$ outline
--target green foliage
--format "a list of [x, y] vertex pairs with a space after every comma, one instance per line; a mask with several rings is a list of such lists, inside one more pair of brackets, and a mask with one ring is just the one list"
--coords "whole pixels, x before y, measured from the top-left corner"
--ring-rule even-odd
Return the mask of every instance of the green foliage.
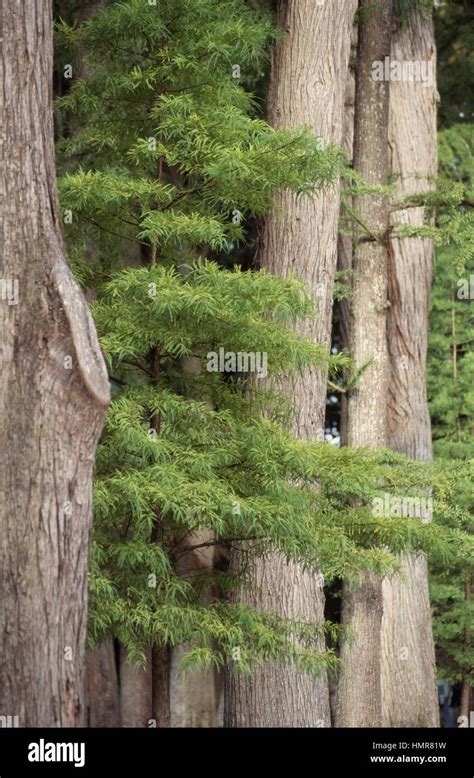
[[[428, 386], [435, 458], [445, 473], [451, 473], [455, 480], [453, 486], [466, 519], [456, 525], [472, 537], [474, 502], [472, 463], [474, 459], [474, 341], [473, 334], [474, 316], [472, 299], [462, 297], [463, 291], [470, 280], [474, 280], [474, 260], [471, 254], [459, 257], [458, 247], [447, 245], [437, 252], [431, 308]], [[464, 644], [465, 630], [474, 627], [473, 608], [469, 593], [474, 572], [474, 556], [468, 559], [455, 557], [443, 564], [431, 559], [431, 594], [435, 610], [434, 631], [441, 658], [440, 674], [445, 678], [456, 680], [469, 679], [473, 686], [474, 648]], [[474, 125], [454, 125], [439, 134], [440, 172], [446, 181], [462, 187], [464, 201], [472, 201], [473, 169], [473, 145]], [[466, 204], [457, 205], [461, 225], [466, 225]]]
[[438, 65], [438, 88], [440, 95], [439, 120], [441, 129], [445, 129], [454, 124], [474, 122], [474, 113], [472, 84], [474, 80], [474, 6], [467, 0], [439, 0], [436, 4], [434, 15]]
[[[94, 293], [94, 315], [113, 383], [113, 400], [97, 455], [90, 593], [90, 641], [113, 634], [126, 645], [134, 662], [141, 663], [150, 644], [190, 645], [186, 663], [221, 666], [238, 646], [241, 670], [261, 660], [292, 661], [309, 672], [335, 668], [334, 651], [320, 651], [320, 637], [335, 638], [335, 625], [294, 624], [244, 608], [233, 601], [231, 592], [248, 583], [248, 561], [272, 548], [324, 574], [327, 580], [343, 577], [355, 582], [367, 566], [381, 574], [397, 570], [396, 551], [423, 548], [440, 560], [469, 553], [462, 533], [463, 509], [456, 504], [449, 479], [441, 480], [430, 468], [387, 452], [337, 450], [325, 444], [298, 442], [287, 432], [292, 412], [278, 387], [289, 373], [310, 365], [327, 372], [349, 367], [346, 356], [333, 357], [295, 333], [294, 322], [317, 314], [306, 291], [296, 279], [279, 280], [262, 271], [242, 271], [235, 261], [237, 247], [251, 241], [250, 220], [270, 210], [274, 189], [284, 186], [305, 197], [335, 180], [345, 163], [340, 149], [324, 148], [308, 130], [276, 131], [256, 116], [258, 104], [249, 90], [264, 65], [274, 30], [267, 13], [235, 0], [160, 0], [152, 7], [143, 0], [111, 3], [79, 28], [60, 23], [57, 38], [58, 62], [73, 62], [78, 73], [84, 51], [86, 79], [77, 79], [56, 105], [64, 133], [59, 145], [62, 207], [73, 217], [65, 220], [69, 252], [79, 280]], [[438, 483], [434, 511], [445, 517], [445, 525], [425, 525], [417, 519], [373, 517], [372, 500], [383, 493], [417, 495]], [[207, 369], [210, 352], [267, 354], [271, 382], [261, 381], [247, 370], [218, 372]], [[201, 555], [216, 550], [220, 563], [210, 567]], [[231, 549], [239, 549], [240, 566], [227, 566]]]
[[[327, 370], [328, 359], [321, 349], [293, 334], [292, 321], [315, 313], [304, 289], [295, 280], [279, 281], [264, 273], [227, 272], [202, 256], [223, 259], [248, 240], [247, 220], [268, 211], [276, 187], [285, 186], [305, 195], [334, 180], [343, 162], [339, 149], [323, 149], [309, 131], [277, 132], [256, 117], [257, 103], [248, 90], [265, 63], [274, 32], [270, 17], [252, 5], [226, 0], [161, 1], [152, 7], [142, 0], [111, 4], [81, 27], [60, 23], [56, 40], [57, 61], [87, 71], [56, 104], [65, 135], [57, 146], [64, 174], [60, 183], [63, 208], [72, 214], [72, 224], [66, 218], [69, 249], [78, 279], [96, 293], [94, 313], [114, 387], [114, 398], [98, 453], [95, 492], [95, 530], [92, 554], [90, 636], [92, 642], [112, 633], [121, 639], [136, 662], [142, 661], [147, 644], [190, 644], [188, 660], [206, 665], [228, 659], [234, 646], [241, 648], [240, 669], [265, 656], [314, 668], [334, 666], [334, 654], [316, 652], [317, 631], [250, 612], [229, 602], [228, 593], [236, 585], [235, 573], [200, 568], [195, 533], [204, 531], [224, 557], [233, 541], [257, 538], [254, 554], [271, 545], [312, 565], [316, 562], [316, 534], [312, 513], [314, 490], [292, 484], [289, 477], [308, 466], [308, 458], [281, 429], [291, 412], [281, 397], [247, 375], [214, 373], [205, 369], [208, 351], [268, 352], [268, 370], [276, 376], [310, 363]], [[348, 363], [340, 357], [331, 361], [331, 371]], [[354, 543], [344, 539], [351, 559]]]

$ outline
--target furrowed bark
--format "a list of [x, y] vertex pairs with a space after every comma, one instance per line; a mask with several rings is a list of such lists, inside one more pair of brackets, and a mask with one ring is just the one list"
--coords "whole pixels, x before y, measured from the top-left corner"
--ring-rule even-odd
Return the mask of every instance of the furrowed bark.
[[115, 656], [114, 641], [110, 638], [86, 653], [86, 691], [87, 713], [87, 727], [96, 728], [121, 727], [118, 675]]
[[146, 651], [146, 658], [147, 666], [143, 669], [135, 670], [128, 660], [126, 648], [120, 644], [119, 671], [120, 693], [120, 713], [123, 727], [129, 728], [136, 727], [147, 727], [152, 717], [152, 684], [151, 661], [151, 650]]
[[[190, 645], [180, 645], [172, 649], [170, 680], [170, 700], [171, 714], [170, 723], [172, 727], [216, 727], [217, 723], [216, 679], [213, 670], [189, 669], [183, 671], [180, 665], [181, 660], [189, 650]], [[215, 542], [215, 537], [211, 530], [202, 529], [190, 534], [178, 548], [175, 568], [178, 575], [188, 578], [197, 573], [211, 575], [213, 570], [215, 545], [193, 549], [195, 545]], [[213, 599], [213, 593], [211, 589], [202, 593], [202, 602], [210, 606]]]
[[50, 0], [27, 2], [3, 0], [0, 5], [2, 36], [0, 81], [3, 98], [0, 137], [0, 192], [2, 212], [0, 274], [19, 293], [15, 304], [0, 299], [0, 450], [0, 588], [3, 596], [0, 612], [0, 686], [1, 714], [19, 715], [20, 726], [79, 726], [85, 719], [83, 684], [87, 606], [87, 561], [91, 520], [92, 479], [95, 449], [109, 399], [109, 385], [93, 322], [83, 297], [67, 265], [56, 192], [52, 110], [52, 24]]
[[[391, 238], [389, 258], [389, 277], [388, 344], [390, 360], [390, 377], [387, 408], [388, 446], [414, 459], [428, 460], [432, 458], [431, 427], [426, 394], [426, 364], [429, 305], [432, 271], [433, 243], [428, 238]], [[426, 557], [422, 553], [403, 555], [401, 576], [383, 582], [382, 669], [383, 725], [393, 727], [438, 727], [439, 723], [435, 659]], [[423, 19], [415, 11], [392, 38], [391, 61], [425, 64], [428, 80], [392, 81], [390, 95], [390, 122], [389, 137], [392, 169], [397, 187], [397, 200], [434, 188], [437, 171], [436, 76], [436, 52], [432, 19]], [[422, 225], [424, 221], [424, 208], [406, 208], [392, 213], [392, 223]]]
[[[354, 274], [352, 291], [351, 350], [356, 369], [360, 371], [357, 387], [350, 392], [348, 406], [348, 444], [352, 447], [383, 447], [386, 441], [385, 407], [386, 403], [388, 366], [386, 336], [387, 278], [387, 253], [386, 242], [389, 214], [388, 202], [386, 196], [377, 194], [354, 197], [354, 207], [359, 221], [354, 252]], [[380, 636], [382, 613], [382, 583], [373, 573], [366, 571], [361, 585], [354, 590], [345, 582], [343, 595], [342, 624], [352, 637], [341, 640], [341, 667], [336, 706], [336, 725], [343, 727], [380, 727], [382, 712], [380, 670]], [[367, 0], [361, 10], [357, 57], [354, 138], [354, 168], [370, 185], [387, 185], [389, 168], [388, 146], [389, 82], [373, 79], [373, 64], [389, 56], [392, 13], [392, 0], [382, 4], [377, 0]]]
[[[344, 101], [352, 25], [357, 4], [354, 0], [319, 5], [310, 0], [282, 0], [278, 6], [278, 21], [285, 38], [275, 46], [269, 92], [269, 122], [277, 128], [287, 128], [307, 124], [328, 143], [341, 143], [344, 114]], [[276, 195], [276, 211], [265, 219], [260, 240], [259, 264], [279, 277], [294, 273], [308, 285], [316, 303], [318, 316], [300, 327], [300, 332], [329, 349], [332, 311], [332, 294], [337, 252], [337, 228], [339, 209], [339, 185], [333, 185], [313, 199], [299, 197], [285, 190]], [[266, 663], [247, 676], [227, 673], [225, 683], [225, 725], [230, 727], [279, 726], [330, 726], [329, 692], [326, 677], [315, 679], [300, 673], [292, 665], [281, 668]], [[252, 563], [252, 591], [241, 592], [241, 601], [264, 612], [271, 612], [285, 618], [311, 620], [318, 624], [324, 621], [324, 594], [319, 577], [273, 553]], [[326, 374], [308, 368], [278, 386], [292, 398], [294, 410], [293, 432], [299, 439], [323, 440], [326, 391]]]

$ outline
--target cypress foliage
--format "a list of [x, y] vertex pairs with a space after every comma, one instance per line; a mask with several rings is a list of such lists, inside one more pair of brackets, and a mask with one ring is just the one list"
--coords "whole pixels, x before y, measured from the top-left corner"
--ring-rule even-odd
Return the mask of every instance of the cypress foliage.
[[[474, 261], [470, 252], [449, 244], [437, 252], [430, 322], [431, 327], [428, 386], [433, 427], [434, 452], [438, 467], [454, 475], [457, 500], [463, 507], [463, 517], [453, 517], [447, 522], [472, 535], [472, 516], [474, 509], [474, 493], [472, 485], [472, 463], [474, 455], [474, 341], [473, 337]], [[453, 557], [450, 563], [441, 564], [433, 560], [431, 567], [432, 573], [431, 595], [435, 610], [434, 629], [437, 644], [440, 650], [440, 674], [442, 678], [458, 681], [465, 680], [474, 687], [474, 646], [466, 637], [474, 625], [474, 602], [471, 595], [474, 570], [473, 557], [466, 559]], [[469, 214], [468, 207], [473, 201], [473, 142], [474, 124], [459, 124], [439, 133], [439, 157], [441, 174], [448, 186], [450, 182], [461, 189], [461, 204], [458, 208], [460, 224], [468, 224]], [[466, 242], [471, 241], [467, 229]]]
[[[339, 576], [354, 581], [365, 567], [384, 575], [398, 566], [392, 552], [421, 547], [443, 557], [466, 554], [463, 535], [456, 526], [426, 526], [417, 519], [373, 517], [373, 499], [385, 493], [418, 495], [435, 476], [427, 467], [390, 453], [338, 450], [326, 444], [296, 442], [285, 430], [291, 410], [278, 392], [278, 376], [307, 364], [330, 364], [331, 373], [349, 365], [346, 356], [331, 357], [295, 334], [291, 325], [295, 318], [317, 315], [307, 292], [296, 279], [283, 281], [261, 271], [244, 271], [237, 264], [237, 247], [251, 243], [251, 220], [269, 210], [277, 186], [308, 194], [332, 182], [345, 164], [340, 149], [326, 148], [306, 129], [277, 132], [258, 117], [259, 105], [251, 91], [265, 64], [267, 49], [275, 34], [271, 18], [255, 5], [229, 0], [162, 0], [113, 2], [79, 28], [60, 23], [57, 38], [58, 61], [77, 68], [84, 51], [86, 78], [76, 80], [56, 105], [66, 131], [59, 145], [62, 202], [70, 253], [78, 279], [95, 295], [93, 311], [110, 372], [114, 397], [98, 453], [95, 492], [95, 528], [91, 557], [90, 642], [111, 634], [122, 640], [136, 664], [142, 662], [147, 645], [191, 645], [185, 663], [221, 666], [238, 646], [241, 670], [260, 660], [295, 661], [303, 670], [333, 669], [336, 661], [332, 647], [321, 655], [315, 649], [319, 636], [313, 624], [291, 624], [231, 603], [227, 596], [236, 582], [224, 568], [180, 577], [175, 568], [193, 550], [192, 539], [198, 530], [211, 530], [214, 543], [225, 547], [242, 540], [252, 541], [250, 553], [261, 554], [271, 547], [322, 571], [328, 581]], [[226, 354], [266, 354], [272, 387], [230, 360], [226, 371], [207, 369], [220, 348]], [[435, 510], [458, 517], [463, 510], [446, 498], [452, 481], [446, 476]], [[211, 588], [220, 595], [205, 606], [200, 595]], [[334, 624], [323, 627], [331, 647], [337, 632]]]

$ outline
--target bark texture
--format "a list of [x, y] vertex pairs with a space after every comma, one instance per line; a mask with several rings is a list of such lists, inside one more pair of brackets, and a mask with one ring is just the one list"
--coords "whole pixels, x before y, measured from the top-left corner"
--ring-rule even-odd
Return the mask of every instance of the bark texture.
[[120, 727], [121, 723], [118, 678], [113, 639], [109, 639], [86, 654], [86, 692], [87, 714], [87, 726], [94, 728]]
[[[431, 460], [431, 428], [426, 395], [426, 362], [433, 247], [431, 239], [414, 238], [391, 239], [389, 258], [389, 279], [388, 342], [390, 361], [390, 378], [387, 408], [388, 446], [414, 459]], [[435, 657], [429, 596], [427, 561], [423, 554], [403, 556], [402, 576], [383, 581], [382, 669], [383, 725], [393, 727], [439, 727]], [[408, 196], [433, 188], [437, 169], [436, 80], [436, 53], [432, 21], [413, 13], [408, 24], [399, 29], [392, 39], [391, 58], [398, 61], [428, 63], [429, 81], [395, 81], [391, 84], [389, 137], [392, 169], [395, 177], [399, 202]], [[423, 225], [423, 208], [409, 208], [392, 213], [392, 222], [400, 224]]]
[[119, 675], [120, 679], [120, 706], [122, 723], [122, 727], [147, 727], [152, 718], [152, 684], [151, 661], [151, 651], [148, 651], [146, 657], [147, 665], [146, 669], [135, 670], [129, 662], [127, 656], [127, 652], [124, 646], [120, 645]]
[[[352, 282], [349, 273], [353, 267], [353, 240], [351, 235], [340, 232], [338, 236], [337, 253], [337, 271], [345, 274], [345, 284], [348, 291], [347, 297], [339, 302], [337, 308], [339, 343], [340, 349], [350, 350], [350, 338], [351, 308], [350, 301], [352, 290]], [[358, 31], [358, 26], [355, 22], [352, 29], [351, 55], [347, 76], [345, 98], [342, 146], [347, 155], [348, 162], [353, 165], [354, 126], [355, 104], [355, 77]], [[340, 396], [340, 442], [343, 447], [348, 444], [348, 400], [347, 393], [343, 392]], [[348, 229], [354, 227], [348, 219], [348, 214], [342, 207], [341, 215], [345, 220]], [[346, 182], [342, 182], [342, 195], [350, 184]], [[353, 209], [353, 198], [349, 197], [349, 206]]]
[[[199, 669], [183, 671], [180, 667], [180, 661], [190, 648], [187, 644], [172, 648], [170, 679], [170, 723], [172, 727], [217, 727], [216, 673], [212, 672]], [[215, 537], [211, 531], [203, 529], [190, 534], [177, 549], [175, 568], [178, 575], [188, 579], [197, 573], [201, 575], [212, 573], [214, 561]], [[213, 598], [213, 592], [209, 590], [202, 593], [202, 602], [209, 605]], [[211, 545], [194, 548], [206, 543]]]
[[[387, 272], [387, 253], [386, 242], [389, 214], [387, 198], [381, 195], [364, 195], [355, 198], [354, 206], [358, 219], [354, 255], [354, 273], [352, 293], [351, 350], [356, 369], [361, 370], [357, 386], [349, 395], [347, 436], [349, 445], [355, 448], [366, 446], [382, 447], [386, 440], [385, 412], [388, 364], [386, 338]], [[382, 711], [380, 671], [380, 636], [382, 613], [382, 583], [367, 570], [362, 584], [353, 590], [345, 583], [343, 594], [342, 623], [351, 636], [341, 642], [341, 667], [336, 710], [336, 724], [342, 727], [380, 727]], [[354, 169], [371, 185], [387, 185], [389, 169], [388, 146], [389, 83], [372, 79], [373, 63], [389, 56], [392, 13], [392, 0], [382, 4], [377, 0], [368, 0], [364, 6], [359, 29], [356, 80], [354, 136]]]
[[171, 725], [174, 729], [183, 727], [192, 728], [213, 728], [217, 726], [217, 705], [215, 687], [215, 677], [213, 671], [191, 670], [183, 672], [180, 667], [180, 661], [190, 647], [180, 646], [172, 651], [171, 672]]
[[171, 664], [171, 648], [168, 646], [157, 646], [153, 645], [151, 652], [152, 694], [152, 717], [155, 721], [158, 728], [165, 728], [170, 726], [171, 718], [170, 678]]
[[[274, 127], [287, 128], [305, 124], [313, 128], [315, 134], [330, 143], [341, 143], [344, 114], [344, 100], [352, 27], [357, 4], [354, 0], [319, 5], [312, 0], [282, 0], [278, 6], [278, 22], [285, 34], [274, 50], [269, 95], [269, 121]], [[259, 261], [261, 266], [282, 277], [295, 272], [311, 289], [319, 315], [300, 326], [300, 331], [314, 341], [329, 347], [332, 311], [332, 294], [337, 252], [337, 228], [339, 209], [339, 185], [334, 185], [313, 199], [299, 198], [285, 190], [276, 195], [276, 210], [265, 220], [260, 241]], [[315, 680], [298, 672], [291, 665], [283, 669], [266, 663], [248, 676], [227, 673], [225, 683], [225, 725], [230, 727], [331, 726], [327, 678]], [[320, 624], [324, 618], [324, 594], [319, 578], [295, 564], [288, 563], [277, 553], [255, 561], [252, 571], [252, 592], [244, 592], [241, 599], [250, 606], [288, 618], [311, 620]], [[292, 398], [294, 410], [293, 432], [301, 439], [323, 440], [326, 391], [326, 375], [309, 369], [285, 381], [281, 388]]]
[[0, 300], [0, 451], [0, 588], [3, 594], [0, 615], [0, 697], [3, 714], [19, 715], [20, 726], [76, 726], [84, 722], [83, 680], [87, 607], [87, 560], [91, 519], [91, 488], [95, 449], [109, 399], [108, 377], [88, 308], [67, 264], [56, 192], [52, 110], [52, 24], [50, 0], [2, 0], [0, 4], [2, 39], [0, 81], [3, 98], [0, 136], [1, 278], [18, 285], [17, 305]]

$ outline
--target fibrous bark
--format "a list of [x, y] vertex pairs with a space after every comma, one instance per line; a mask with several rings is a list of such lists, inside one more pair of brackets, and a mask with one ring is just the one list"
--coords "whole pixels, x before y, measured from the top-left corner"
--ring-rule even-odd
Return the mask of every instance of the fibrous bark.
[[120, 712], [123, 727], [145, 727], [152, 726], [152, 683], [151, 660], [151, 650], [145, 651], [146, 663], [146, 668], [135, 669], [128, 660], [127, 651], [124, 646], [120, 645], [119, 673], [120, 679]]
[[[216, 727], [217, 721], [216, 676], [212, 670], [190, 669], [183, 671], [180, 665], [181, 660], [190, 649], [190, 645], [183, 645], [172, 648], [170, 680], [170, 706], [171, 712], [170, 723], [172, 727]], [[186, 539], [178, 547], [176, 553], [178, 558], [175, 567], [177, 575], [185, 578], [197, 574], [212, 574], [214, 561], [214, 535], [210, 530], [202, 529], [188, 535]], [[203, 604], [211, 604], [214, 593], [210, 589], [201, 594]]]
[[[432, 241], [425, 238], [391, 238], [389, 258], [389, 275], [388, 344], [390, 360], [390, 377], [387, 408], [388, 446], [414, 459], [430, 460], [432, 456], [431, 427], [426, 394], [426, 362], [433, 248]], [[435, 659], [426, 557], [422, 553], [403, 555], [401, 575], [383, 582], [382, 665], [383, 726], [438, 727], [439, 723]], [[391, 61], [425, 63], [425, 80], [396, 80], [391, 84], [389, 140], [398, 201], [434, 187], [437, 170], [436, 77], [436, 53], [432, 21], [414, 12], [392, 38]], [[395, 224], [423, 225], [424, 208], [409, 208], [395, 211], [391, 217]]]
[[[278, 21], [285, 37], [274, 48], [268, 103], [269, 122], [277, 128], [288, 128], [306, 124], [328, 143], [341, 143], [344, 114], [344, 98], [352, 29], [357, 3], [353, 0], [320, 4], [310, 0], [282, 0], [278, 5]], [[332, 291], [336, 265], [339, 204], [339, 187], [336, 183], [313, 199], [300, 197], [285, 190], [276, 194], [275, 211], [265, 219], [260, 240], [259, 265], [284, 278], [293, 272], [309, 286], [318, 310], [318, 316], [301, 325], [299, 332], [329, 348], [332, 311]], [[298, 672], [292, 665], [281, 668], [265, 663], [247, 676], [228, 673], [226, 677], [225, 725], [233, 727], [274, 726], [330, 726], [328, 683], [325, 677], [316, 679]], [[263, 612], [271, 612], [288, 619], [311, 620], [320, 625], [324, 619], [324, 595], [320, 577], [273, 553], [252, 564], [252, 591], [241, 592], [241, 601]], [[309, 367], [278, 385], [291, 398], [294, 409], [293, 432], [301, 440], [323, 440], [326, 391], [326, 374]]]
[[0, 276], [17, 290], [16, 302], [0, 299], [0, 451], [0, 588], [3, 596], [0, 612], [0, 697], [3, 714], [19, 715], [20, 726], [77, 726], [84, 722], [83, 680], [87, 610], [87, 561], [91, 520], [91, 488], [95, 449], [109, 399], [109, 384], [93, 323], [83, 297], [67, 265], [56, 192], [52, 110], [52, 24], [50, 0], [5, 0], [1, 3], [2, 55], [0, 62], [0, 83], [3, 98], [0, 137], [0, 193], [2, 214]]
[[[389, 212], [387, 199], [382, 193], [354, 197], [354, 206], [358, 219], [354, 255], [354, 273], [352, 290], [351, 353], [356, 370], [360, 371], [357, 385], [349, 394], [347, 439], [351, 447], [382, 447], [386, 441], [385, 406], [386, 402], [388, 365], [386, 335], [387, 279], [387, 239]], [[344, 583], [342, 621], [348, 636], [343, 639], [341, 647], [341, 667], [336, 706], [336, 724], [343, 727], [380, 726], [382, 713], [380, 672], [380, 636], [382, 613], [382, 583], [372, 572], [366, 570], [361, 585], [354, 589]], [[389, 56], [392, 13], [392, 1], [367, 0], [362, 10], [359, 31], [356, 77], [354, 140], [354, 168], [370, 185], [383, 186], [387, 184], [389, 168], [388, 145], [389, 82], [373, 79], [373, 64]]]
[[108, 639], [87, 653], [86, 660], [86, 693], [87, 715], [87, 726], [95, 728], [121, 727], [119, 688], [114, 643], [112, 639]]

